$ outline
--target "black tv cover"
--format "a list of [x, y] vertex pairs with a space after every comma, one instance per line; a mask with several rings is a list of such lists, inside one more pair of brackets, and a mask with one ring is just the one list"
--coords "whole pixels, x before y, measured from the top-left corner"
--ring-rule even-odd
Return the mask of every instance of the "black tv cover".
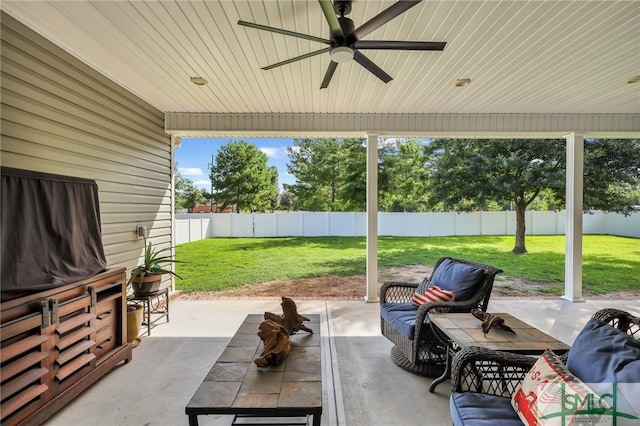
[[50, 289], [90, 277], [104, 270], [107, 265], [102, 244], [98, 192], [97, 184], [91, 180], [2, 167], [1, 172], [1, 299], [4, 301], [31, 293]]

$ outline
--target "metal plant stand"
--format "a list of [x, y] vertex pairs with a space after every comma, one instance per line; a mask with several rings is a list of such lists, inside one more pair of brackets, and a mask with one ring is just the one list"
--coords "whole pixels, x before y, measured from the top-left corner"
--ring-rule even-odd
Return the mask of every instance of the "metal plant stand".
[[[132, 301], [136, 301], [141, 302], [144, 308], [143, 326], [147, 325], [147, 335], [150, 336], [152, 325], [165, 318], [167, 324], [169, 321], [169, 286], [156, 292], [146, 295], [134, 295], [129, 299]], [[152, 322], [151, 315], [155, 315]]]

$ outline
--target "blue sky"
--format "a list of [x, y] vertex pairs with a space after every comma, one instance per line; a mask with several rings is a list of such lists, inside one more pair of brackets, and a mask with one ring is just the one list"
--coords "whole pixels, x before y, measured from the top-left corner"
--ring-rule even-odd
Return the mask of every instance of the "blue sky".
[[182, 177], [193, 181], [196, 186], [210, 191], [211, 183], [209, 179], [209, 165], [217, 155], [219, 148], [232, 140], [243, 140], [249, 143], [253, 143], [260, 150], [268, 156], [268, 166], [277, 166], [279, 177], [279, 184], [281, 191], [284, 183], [291, 184], [295, 183], [295, 178], [287, 173], [286, 165], [289, 161], [286, 148], [293, 145], [293, 138], [183, 138], [179, 149], [174, 150], [175, 159]]

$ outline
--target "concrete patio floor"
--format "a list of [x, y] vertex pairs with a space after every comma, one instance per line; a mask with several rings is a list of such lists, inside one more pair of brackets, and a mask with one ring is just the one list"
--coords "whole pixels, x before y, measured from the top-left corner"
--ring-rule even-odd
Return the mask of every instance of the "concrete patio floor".
[[[268, 311], [281, 313], [279, 299], [224, 299], [195, 301], [171, 300], [169, 323], [157, 325], [133, 352], [132, 363], [120, 365], [47, 421], [46, 426], [175, 426], [188, 424], [185, 406], [247, 314]], [[324, 383], [322, 425], [378, 426], [391, 425], [451, 425], [448, 406], [450, 382], [443, 382], [432, 395], [427, 391], [432, 379], [411, 374], [394, 365], [389, 355], [392, 344], [380, 335], [379, 304], [354, 301], [297, 301], [300, 313], [320, 313], [322, 322], [323, 366]], [[584, 303], [573, 303], [558, 299], [521, 299], [493, 298], [488, 311], [510, 313], [570, 345], [590, 316], [600, 308], [615, 307], [640, 315], [640, 300], [590, 300]], [[228, 425], [232, 419], [225, 416], [200, 416], [200, 425]]]

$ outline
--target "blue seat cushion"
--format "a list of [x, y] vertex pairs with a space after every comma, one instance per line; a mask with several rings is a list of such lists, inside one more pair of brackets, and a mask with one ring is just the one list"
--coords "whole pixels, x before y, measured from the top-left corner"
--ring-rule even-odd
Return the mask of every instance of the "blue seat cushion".
[[577, 377], [587, 384], [594, 383], [640, 383], [640, 342], [626, 333], [608, 324], [592, 318], [587, 323], [575, 339], [567, 358], [567, 368]]
[[450, 412], [452, 420], [454, 426], [459, 426], [463, 425], [472, 426], [481, 426], [485, 425], [496, 426], [522, 426], [523, 424], [518, 415], [512, 407], [510, 398], [504, 398], [496, 396], [470, 392], [464, 392], [460, 393], [452, 393], [450, 397]]
[[[412, 303], [382, 303], [380, 306], [380, 313], [382, 318], [401, 334], [412, 340], [414, 339], [416, 317], [418, 309], [418, 306]], [[428, 314], [425, 318], [425, 323], [428, 323]]]
[[476, 266], [456, 262], [450, 259], [444, 259], [435, 270], [431, 279], [431, 283], [447, 290], [451, 290], [456, 291], [456, 301], [464, 301], [470, 299], [475, 293], [484, 278], [485, 271], [481, 268]]

